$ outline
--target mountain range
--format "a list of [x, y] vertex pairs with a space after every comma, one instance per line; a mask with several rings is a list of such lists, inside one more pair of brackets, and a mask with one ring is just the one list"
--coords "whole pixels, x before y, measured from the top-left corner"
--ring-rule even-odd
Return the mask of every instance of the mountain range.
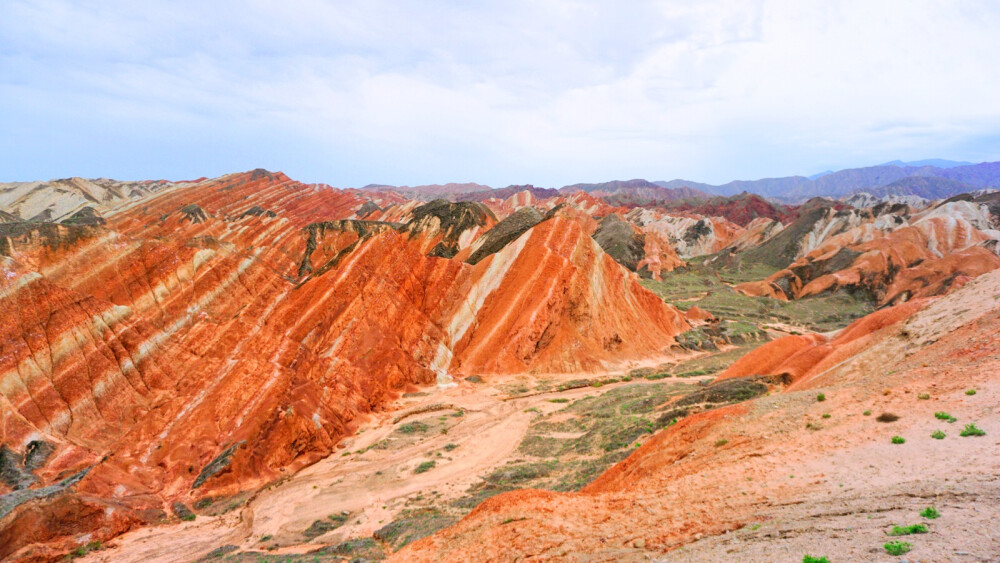
[[737, 180], [717, 185], [689, 180], [650, 181], [643, 179], [618, 180], [596, 183], [577, 183], [556, 189], [522, 185], [514, 185], [498, 189], [475, 183], [460, 183], [397, 187], [385, 185], [370, 185], [360, 188], [365, 191], [392, 192], [426, 201], [438, 197], [467, 201], [483, 201], [492, 197], [503, 199], [514, 193], [527, 189], [542, 197], [551, 197], [556, 193], [567, 194], [582, 191], [604, 199], [615, 205], [643, 205], [651, 202], [733, 195], [748, 192], [788, 203], [801, 203], [813, 197], [846, 198], [860, 191], [889, 197], [911, 195], [930, 199], [943, 198], [984, 188], [1000, 188], [1000, 162], [971, 163], [938, 159], [928, 159], [906, 162], [897, 160], [874, 166], [823, 172], [810, 176], [794, 176], [748, 180]]

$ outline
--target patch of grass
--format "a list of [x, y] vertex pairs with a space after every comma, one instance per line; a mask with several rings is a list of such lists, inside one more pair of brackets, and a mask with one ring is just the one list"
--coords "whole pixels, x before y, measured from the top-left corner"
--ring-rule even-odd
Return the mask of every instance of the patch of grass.
[[[346, 557], [353, 561], [375, 561], [385, 559], [385, 553], [373, 537], [365, 537], [363, 538], [353, 538], [334, 546], [330, 546], [315, 550], [307, 553], [306, 556], [312, 556], [314, 559], [302, 559], [302, 561], [317, 561], [321, 556], [323, 561], [327, 561], [329, 556], [340, 556], [333, 560], [339, 561]], [[280, 561], [284, 561], [288, 559], [280, 559]]]
[[894, 444], [904, 444], [906, 440], [903, 437], [899, 436], [893, 436], [891, 439], [891, 443]]
[[560, 404], [569, 403], [571, 399], [565, 398], [552, 398], [554, 399], [549, 399], [548, 402]]
[[890, 423], [899, 420], [899, 416], [895, 414], [887, 412], [885, 412], [876, 417], [876, 420], [881, 423]]
[[983, 436], [987, 433], [979, 428], [973, 423], [968, 423], [959, 434], [963, 437], [974, 436]]
[[263, 542], [269, 541], [273, 536], [269, 534], [267, 535], [265, 535], [260, 538], [260, 541]]
[[946, 421], [950, 423], [957, 421], [958, 420], [946, 412], [935, 412], [935, 416], [937, 419]]
[[931, 434], [932, 439], [933, 438], [939, 440], [943, 439], [947, 436], [946, 435], [943, 431], [937, 430]]
[[347, 516], [342, 514], [329, 515], [327, 519], [314, 521], [303, 533], [306, 538], [311, 539], [318, 537], [345, 524], [347, 520]]
[[685, 311], [695, 305], [712, 313], [718, 318], [744, 322], [753, 325], [780, 323], [801, 325], [822, 333], [842, 328], [874, 310], [873, 305], [861, 295], [855, 296], [845, 292], [841, 292], [791, 301], [782, 301], [766, 297], [750, 297], [735, 291], [731, 286], [742, 282], [763, 280], [776, 271], [775, 267], [760, 263], [755, 259], [731, 263], [728, 257], [717, 254], [691, 259], [689, 268], [678, 269], [664, 276], [663, 281], [641, 280], [641, 284], [666, 301]]
[[762, 395], [768, 391], [767, 378], [745, 377], [743, 378], [734, 378], [712, 383], [707, 388], [692, 393], [676, 402], [676, 406], [687, 406], [705, 403], [713, 405], [731, 404], [748, 400]]
[[924, 509], [920, 512], [920, 516], [927, 519], [937, 519], [940, 515], [936, 508], [931, 506]]
[[437, 509], [406, 510], [400, 514], [400, 518], [375, 531], [373, 535], [375, 539], [389, 545], [394, 552], [412, 542], [432, 534], [456, 522], [457, 518], [447, 515]]
[[408, 434], [423, 433], [429, 429], [428, 425], [422, 422], [418, 421], [414, 421], [402, 425], [397, 428], [398, 431], [404, 434]]
[[883, 546], [886, 552], [890, 555], [897, 556], [902, 555], [908, 552], [913, 548], [911, 543], [895, 540], [887, 543]]
[[69, 554], [69, 559], [73, 559], [78, 557], [82, 557], [93, 551], [99, 551], [104, 548], [101, 541], [92, 541], [82, 546], [79, 546]]
[[814, 557], [810, 555], [806, 554], [803, 558], [802, 563], [829, 563], [828, 558], [824, 556], [822, 557]]
[[977, 394], [975, 393], [977, 393], [975, 389], [968, 389], [970, 390], [966, 390], [965, 393], [968, 396], [972, 396]]
[[435, 467], [436, 464], [435, 461], [427, 461], [420, 463], [415, 469], [413, 473], [418, 474], [426, 472]]
[[828, 413], [824, 413], [822, 416], [823, 419], [827, 419], [831, 418], [832, 415]]
[[190, 514], [185, 514], [179, 517], [183, 521], [193, 521], [196, 519], [196, 515], [192, 513], [188, 513]]
[[728, 439], [721, 439], [717, 441], [716, 441], [714, 445], [716, 447], [720, 447], [724, 446], [728, 443]]
[[871, 411], [870, 410], [866, 410], [861, 413], [865, 416], [869, 416], [871, 415]]
[[928, 533], [928, 529], [926, 525], [921, 523], [907, 526], [894, 526], [889, 533], [890, 536], [900, 536], [916, 534], [923, 534]]
[[448, 443], [450, 444], [446, 444], [443, 448], [444, 450], [449, 452], [452, 451], [458, 447], [459, 446], [453, 443]]
[[826, 397], [824, 393], [821, 393], [816, 396], [817, 403], [818, 402], [824, 402], [826, 399]]
[[923, 400], [928, 400], [930, 399], [930, 395], [925, 393], [924, 394], [920, 394], [918, 395], [918, 399]]

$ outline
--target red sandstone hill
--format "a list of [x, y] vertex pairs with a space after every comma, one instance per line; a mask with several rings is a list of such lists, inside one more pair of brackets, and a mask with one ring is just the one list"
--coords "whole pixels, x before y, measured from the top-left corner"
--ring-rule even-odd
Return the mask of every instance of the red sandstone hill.
[[0, 284], [0, 410], [5, 468], [0, 486], [0, 557], [53, 558], [73, 547], [80, 534], [104, 540], [137, 525], [153, 522], [203, 497], [247, 491], [327, 456], [361, 417], [412, 385], [448, 384], [452, 377], [527, 372], [603, 371], [625, 361], [663, 356], [688, 324], [680, 313], [641, 287], [637, 279], [606, 254], [573, 215], [553, 214], [469, 264], [452, 258], [498, 223], [491, 211], [480, 203], [431, 202], [407, 207], [394, 222], [349, 219], [370, 202], [361, 192], [298, 183], [279, 173], [258, 170], [166, 189], [107, 212], [104, 224], [5, 223]]
[[706, 199], [684, 199], [667, 205], [666, 210], [671, 211], [684, 211], [699, 215], [714, 217], [723, 217], [743, 227], [747, 226], [756, 219], [761, 217], [784, 223], [794, 220], [798, 215], [796, 207], [788, 207], [771, 203], [758, 195], [745, 193], [729, 197], [714, 197]]

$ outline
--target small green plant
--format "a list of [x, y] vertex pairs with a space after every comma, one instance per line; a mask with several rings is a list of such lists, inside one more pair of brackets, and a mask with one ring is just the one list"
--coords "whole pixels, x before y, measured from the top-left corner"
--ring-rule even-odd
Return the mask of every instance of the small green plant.
[[862, 414], [865, 416], [869, 416], [871, 415], [871, 411], [869, 410], [865, 410]]
[[450, 443], [445, 445], [443, 449], [448, 452], [452, 451], [458, 447], [455, 443]]
[[806, 554], [803, 558], [803, 563], [829, 563], [828, 558], [824, 556], [822, 557], [814, 557], [810, 555]]
[[924, 394], [920, 394], [918, 395], [918, 399], [923, 400], [928, 400], [930, 399], [930, 395], [925, 393]]
[[905, 443], [905, 439], [903, 437], [899, 436], [893, 436], [891, 439], [891, 443], [894, 444], [903, 444]]
[[714, 443], [715, 447], [721, 447], [727, 444], [729, 440], [725, 439], [721, 439], [717, 441]]
[[269, 535], [265, 535], [260, 538], [260, 541], [263, 542], [270, 541], [268, 540], [272, 539], [272, 535], [268, 534]]
[[418, 474], [426, 472], [435, 467], [435, 461], [425, 461], [420, 464], [415, 468], [414, 473]]
[[931, 506], [926, 508], [920, 512], [920, 516], [924, 518], [931, 519], [937, 519], [940, 515], [938, 511], [937, 511], [935, 507]]
[[566, 398], [555, 398], [547, 400], [552, 403], [568, 403], [570, 399]]
[[183, 521], [192, 521], [196, 519], [196, 515], [192, 513], [190, 513], [182, 516], [179, 518]]
[[901, 555], [908, 552], [913, 548], [911, 543], [895, 540], [884, 544], [884, 548], [888, 554], [895, 556]]
[[976, 390], [974, 389], [968, 389], [970, 390], [966, 390], [965, 393], [967, 396], [971, 396], [976, 395]]
[[947, 436], [946, 435], [943, 431], [937, 430], [931, 434], [932, 439], [933, 438], [939, 440], [943, 439]]
[[908, 526], [894, 526], [892, 530], [889, 533], [890, 536], [899, 536], [917, 534], [923, 534], [928, 532], [928, 527], [924, 524], [915, 524]]
[[957, 419], [953, 417], [947, 412], [935, 412], [935, 416], [937, 419], [946, 421], [950, 423], [957, 421]]
[[825, 394], [821, 393], [819, 394], [818, 394], [816, 398], [817, 402], [823, 402], [827, 399], [826, 398]]
[[987, 433], [979, 428], [973, 423], [968, 423], [960, 433], [960, 436], [964, 437], [973, 436], [983, 436]]
[[824, 413], [822, 416], [823, 419], [827, 419], [831, 418], [832, 415], [828, 413]]

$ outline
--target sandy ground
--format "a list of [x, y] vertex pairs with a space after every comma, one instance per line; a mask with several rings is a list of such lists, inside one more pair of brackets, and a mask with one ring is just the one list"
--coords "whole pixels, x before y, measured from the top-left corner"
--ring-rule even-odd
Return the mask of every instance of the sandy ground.
[[[960, 437], [961, 423], [947, 424], [930, 417], [922, 417], [911, 425], [894, 427], [890, 432], [907, 436], [906, 444], [894, 445], [881, 434], [855, 447], [833, 451], [787, 467], [789, 480], [800, 480], [810, 484], [809, 493], [780, 501], [761, 503], [755, 523], [731, 533], [705, 538], [654, 559], [658, 561], [717, 561], [727, 558], [742, 561], [802, 561], [803, 555], [826, 556], [832, 561], [1000, 561], [1000, 454], [1000, 416], [994, 408], [983, 418], [980, 405], [1000, 403], [1000, 385], [991, 384], [969, 400], [959, 391], [948, 398], [962, 406], [947, 411], [961, 421], [976, 420], [978, 427], [993, 430], [984, 437]], [[891, 527], [927, 523], [930, 533], [897, 538], [886, 535]], [[882, 544], [897, 539], [913, 544], [913, 550], [899, 557], [888, 556]], [[920, 511], [929, 506], [935, 506], [942, 516], [932, 520], [921, 518]], [[940, 429], [947, 433], [945, 440], [930, 439], [931, 432]]]
[[[270, 555], [302, 553], [357, 537], [370, 537], [374, 531], [392, 521], [414, 496], [433, 494], [440, 503], [459, 498], [485, 474], [512, 459], [534, 416], [531, 408], [546, 414], [565, 407], [548, 400], [557, 397], [571, 400], [602, 393], [627, 383], [607, 384], [598, 389], [589, 386], [563, 391], [537, 390], [538, 376], [514, 376], [478, 384], [463, 381], [453, 388], [427, 388], [398, 400], [389, 410], [375, 414], [355, 435], [344, 440], [340, 451], [288, 478], [257, 493], [243, 508], [217, 516], [199, 516], [195, 521], [137, 529], [110, 542], [106, 549], [87, 554], [83, 561], [192, 561], [225, 544], [237, 545], [243, 550], [261, 550], [276, 543], [282, 547], [266, 552]], [[431, 435], [403, 447], [388, 449], [369, 449], [405, 422], [447, 416], [448, 434]], [[349, 514], [347, 524], [305, 543], [300, 533], [315, 521], [343, 512]], [[598, 378], [609, 374], [544, 375], [550, 385], [582, 378]], [[425, 473], [413, 474], [417, 465], [433, 458], [437, 467]], [[683, 382], [694, 383], [712, 376], [684, 378]], [[660, 382], [637, 379], [628, 384], [651, 384]], [[516, 386], [529, 389], [522, 393], [508, 394]], [[458, 447], [445, 454], [443, 447], [452, 443]], [[465, 413], [459, 417], [449, 416], [459, 411]], [[441, 457], [429, 457], [441, 451]]]

